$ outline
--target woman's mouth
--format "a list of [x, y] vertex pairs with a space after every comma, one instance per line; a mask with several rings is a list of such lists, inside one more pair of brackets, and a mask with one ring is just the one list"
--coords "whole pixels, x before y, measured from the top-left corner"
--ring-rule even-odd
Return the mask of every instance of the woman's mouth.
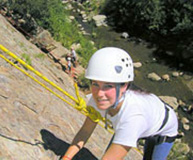
[[102, 104], [106, 103], [108, 100], [106, 99], [97, 99], [97, 103]]

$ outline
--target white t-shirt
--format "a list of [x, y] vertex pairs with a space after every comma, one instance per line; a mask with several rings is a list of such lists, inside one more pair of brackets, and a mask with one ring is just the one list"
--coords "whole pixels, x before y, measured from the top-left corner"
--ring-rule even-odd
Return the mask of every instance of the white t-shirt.
[[[158, 97], [153, 94], [141, 93], [136, 91], [128, 90], [125, 94], [125, 98], [122, 105], [120, 110], [116, 115], [112, 117], [109, 114], [107, 117], [112, 123], [115, 133], [114, 140], [113, 138], [113, 143], [124, 145], [132, 147], [137, 147], [137, 142], [139, 138], [142, 138], [155, 135], [161, 135], [174, 136], [178, 134], [177, 130], [178, 128], [178, 123], [176, 115], [174, 111], [169, 106], [169, 117], [167, 122], [161, 130], [159, 130], [162, 124], [165, 117], [165, 105]], [[103, 117], [105, 116], [105, 110], [98, 109], [91, 94], [88, 96], [89, 100], [87, 105], [93, 106], [96, 110], [100, 112]]]

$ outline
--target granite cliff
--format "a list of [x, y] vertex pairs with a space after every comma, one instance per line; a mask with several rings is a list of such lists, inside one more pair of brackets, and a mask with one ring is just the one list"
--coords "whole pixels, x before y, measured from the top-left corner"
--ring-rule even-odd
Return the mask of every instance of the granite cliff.
[[[86, 117], [51, 93], [1, 58], [0, 59], [0, 137], [0, 159], [5, 160], [49, 160], [58, 159], [65, 151]], [[0, 14], [0, 44], [4, 46], [19, 57], [24, 58], [22, 55], [27, 55], [30, 59], [31, 66], [42, 74], [54, 83], [73, 96], [76, 97], [72, 78], [62, 70], [62, 64], [64, 65], [66, 61], [59, 63], [55, 61], [47, 54], [43, 52], [28, 40], [18, 31]], [[99, 125], [83, 150], [79, 152], [75, 159], [81, 160], [89, 160], [100, 159], [112, 135]], [[54, 42], [57, 48], [52, 51], [52, 54], [60, 58], [69, 52], [66, 48], [62, 47], [59, 42]], [[140, 154], [133, 149], [127, 159], [137, 160], [141, 158]], [[14, 60], [1, 51], [0, 54], [5, 56], [14, 63], [28, 72], [30, 71], [23, 67]], [[84, 93], [80, 92], [80, 94], [84, 99], [85, 97]], [[32, 73], [29, 73], [33, 76], [38, 79], [38, 77]], [[80, 67], [76, 69], [82, 71]], [[57, 92], [55, 89], [48, 85], [50, 87]]]

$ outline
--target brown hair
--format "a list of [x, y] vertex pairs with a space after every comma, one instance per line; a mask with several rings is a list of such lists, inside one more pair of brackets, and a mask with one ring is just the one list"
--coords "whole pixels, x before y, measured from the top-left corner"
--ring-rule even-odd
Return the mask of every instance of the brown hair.
[[149, 94], [151, 93], [147, 90], [138, 86], [131, 82], [128, 84], [127, 90], [130, 90], [128, 89], [141, 93], [145, 94]]

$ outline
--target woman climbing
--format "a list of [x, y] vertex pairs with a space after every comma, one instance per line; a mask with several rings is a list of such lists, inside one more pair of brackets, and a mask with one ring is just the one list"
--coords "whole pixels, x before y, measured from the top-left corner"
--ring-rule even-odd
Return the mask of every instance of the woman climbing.
[[[92, 106], [104, 116], [112, 122], [115, 133], [106, 151], [101, 159], [104, 160], [122, 160], [131, 148], [132, 147], [137, 147], [137, 143], [139, 139], [145, 139], [144, 154], [144, 160], [165, 160], [167, 157], [172, 147], [174, 141], [177, 135], [178, 123], [176, 115], [172, 108], [159, 99], [158, 97], [151, 93], [144, 92], [140, 90], [133, 89], [132, 84], [134, 78], [133, 63], [131, 58], [127, 52], [121, 49], [113, 47], [107, 47], [101, 49], [94, 53], [90, 60], [84, 76], [91, 81], [91, 94], [87, 97], [89, 97], [88, 105]], [[95, 128], [97, 124], [87, 117], [83, 125], [75, 137], [72, 143], [66, 152], [62, 159], [65, 160], [71, 160], [75, 155], [85, 144]]]

